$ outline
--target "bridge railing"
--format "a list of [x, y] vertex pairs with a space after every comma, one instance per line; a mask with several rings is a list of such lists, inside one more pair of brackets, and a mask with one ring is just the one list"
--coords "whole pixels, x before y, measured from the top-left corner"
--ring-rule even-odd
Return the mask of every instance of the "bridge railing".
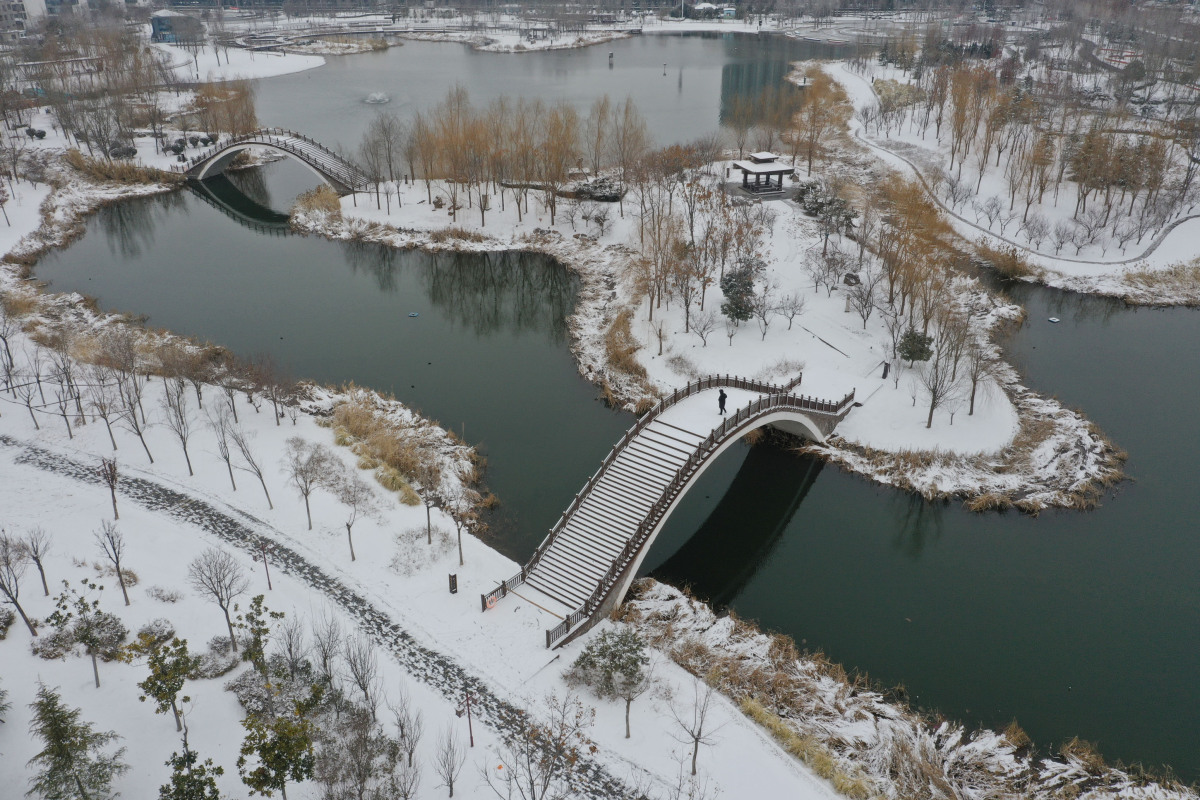
[[[305, 135], [284, 128], [265, 128], [246, 134], [235, 136], [220, 142], [189, 158], [186, 162], [171, 165], [171, 172], [185, 173], [233, 146], [244, 144], [265, 144], [307, 160], [334, 179], [353, 190], [364, 190], [371, 184], [367, 175], [329, 148]], [[297, 146], [292, 140], [302, 142], [306, 147]]]
[[[484, 610], [522, 583], [552, 545], [593, 487], [598, 483], [621, 452], [643, 429], [669, 408], [695, 394], [715, 388], [735, 388], [767, 395], [788, 395], [802, 383], [802, 373], [786, 384], [779, 385], [736, 376], [711, 376], [694, 381], [664, 397], [632, 426], [612, 448], [596, 471], [578, 493], [520, 572], [488, 593], [481, 596], [481, 606]], [[816, 413], [833, 414], [839, 413], [834, 403], [804, 397], [805, 410]]]
[[587, 619], [598, 610], [618, 580], [645, 544], [679, 494], [700, 466], [725, 439], [736, 434], [753, 418], [786, 408], [823, 413], [840, 413], [854, 402], [855, 393], [853, 389], [839, 401], [827, 401], [787, 394], [775, 394], [760, 398], [729, 417], [702, 442], [677, 471], [673, 480], [664, 490], [604, 576], [599, 580], [596, 588], [580, 608], [570, 614], [558, 625], [546, 631], [546, 647], [550, 648], [579, 624]]

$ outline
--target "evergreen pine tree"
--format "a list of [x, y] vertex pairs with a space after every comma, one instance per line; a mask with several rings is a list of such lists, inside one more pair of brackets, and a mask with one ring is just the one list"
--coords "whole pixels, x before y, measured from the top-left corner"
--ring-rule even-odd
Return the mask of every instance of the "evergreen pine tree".
[[750, 320], [753, 313], [751, 301], [754, 295], [754, 271], [751, 265], [745, 264], [727, 271], [725, 275], [720, 281], [720, 287], [726, 299], [721, 306], [721, 311], [727, 318], [739, 322]]
[[932, 357], [932, 337], [916, 331], [911, 323], [902, 335], [897, 348], [898, 355], [912, 364], [917, 361], [925, 361]]
[[36, 796], [50, 800], [109, 800], [113, 795], [111, 787], [114, 778], [127, 770], [128, 766], [122, 760], [126, 749], [120, 748], [111, 753], [102, 752], [109, 744], [120, 738], [115, 732], [95, 732], [90, 723], [80, 721], [81, 709], [66, 706], [56, 691], [40, 684], [36, 701], [30, 705], [35, 713], [30, 725], [30, 733], [44, 743], [44, 748], [27, 763], [37, 769], [26, 796]]
[[580, 681], [592, 687], [600, 698], [625, 700], [626, 738], [630, 738], [630, 727], [629, 718], [632, 701], [646, 691], [651, 685], [650, 660], [643, 641], [633, 629], [623, 627], [615, 631], [605, 630], [586, 647], [574, 663], [568, 675], [570, 679]]
[[[65, 591], [57, 598], [55, 611], [47, 618], [47, 622], [54, 627], [59, 636], [70, 637], [71, 641], [83, 645], [87, 654], [91, 657], [96, 688], [100, 687], [98, 660], [102, 657], [105, 661], [120, 657], [122, 644], [128, 636], [128, 630], [116, 615], [100, 610], [99, 598], [91, 600], [74, 590], [64, 581]], [[90, 591], [100, 592], [104, 588], [85, 579], [81, 582]]]

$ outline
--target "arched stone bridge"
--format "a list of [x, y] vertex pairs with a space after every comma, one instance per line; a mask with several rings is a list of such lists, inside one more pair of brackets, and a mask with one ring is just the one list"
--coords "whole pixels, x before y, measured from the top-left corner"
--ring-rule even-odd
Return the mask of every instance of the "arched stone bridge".
[[[715, 458], [749, 431], [769, 426], [822, 443], [854, 404], [854, 391], [833, 402], [796, 394], [801, 379], [780, 386], [734, 377], [715, 376], [693, 382], [664, 399], [637, 421], [614, 447], [519, 573], [480, 599], [484, 611], [520, 586], [519, 596], [562, 618], [561, 624], [546, 632], [546, 647], [552, 647], [586, 631], [619, 603], [633, 582], [641, 562], [676, 505]], [[728, 390], [727, 415], [717, 415], [719, 390]]]
[[304, 135], [282, 128], [268, 128], [226, 139], [189, 158], [185, 164], [172, 165], [172, 170], [200, 181], [222, 173], [238, 153], [251, 148], [266, 149], [294, 157], [340, 194], [344, 195], [359, 191], [367, 191], [372, 182], [363, 171], [339, 154]]

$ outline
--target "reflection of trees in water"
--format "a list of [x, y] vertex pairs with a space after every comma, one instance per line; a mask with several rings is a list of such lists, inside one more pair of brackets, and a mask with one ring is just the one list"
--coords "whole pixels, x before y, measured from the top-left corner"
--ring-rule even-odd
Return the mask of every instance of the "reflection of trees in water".
[[399, 273], [403, 268], [413, 269], [431, 303], [442, 310], [446, 319], [481, 336], [502, 330], [514, 332], [529, 331], [548, 333], [555, 344], [563, 340], [578, 287], [577, 280], [562, 266], [542, 255], [516, 252], [490, 253], [463, 252], [430, 254], [417, 251], [402, 251], [368, 242], [351, 242], [344, 245], [346, 261], [353, 271], [370, 275], [382, 291], [392, 293], [397, 290]]
[[482, 336], [499, 330], [547, 332], [555, 344], [563, 340], [567, 330], [567, 317], [571, 313], [579, 281], [564, 268], [546, 256], [515, 252], [499, 253], [451, 253], [425, 254], [427, 261], [420, 275], [431, 302], [444, 310], [447, 318]]
[[927, 502], [920, 494], [913, 492], [888, 492], [896, 497], [893, 502], [896, 512], [890, 516], [898, 522], [893, 542], [897, 548], [907, 555], [913, 558], [919, 557], [927, 543], [939, 541], [944, 525], [944, 514], [946, 503], [942, 501]]
[[345, 258], [352, 271], [372, 275], [381, 291], [392, 294], [397, 290], [396, 273], [401, 265], [402, 257], [412, 258], [414, 253], [401, 251], [374, 243], [359, 241], [351, 241], [344, 245]]
[[266, 171], [256, 167], [252, 167], [247, 169], [233, 170], [224, 173], [225, 178], [242, 193], [257, 204], [269, 208], [273, 208], [271, 195], [267, 184]]
[[[799, 42], [789, 37], [777, 36], [761, 36], [747, 42], [747, 37], [716, 35], [725, 37], [728, 62], [722, 66], [719, 119], [722, 124], [729, 124], [735, 98], [757, 99], [769, 90], [774, 91], [785, 85], [784, 79], [791, 71], [791, 64], [798, 60], [817, 58], [834, 58], [845, 54], [847, 48], [817, 43]], [[757, 124], [761, 119], [752, 120]]]
[[153, 245], [157, 218], [162, 218], [183, 208], [186, 201], [181, 192], [172, 192], [156, 197], [116, 202], [102, 207], [97, 213], [97, 218], [111, 252], [125, 259], [139, 258], [144, 249]]

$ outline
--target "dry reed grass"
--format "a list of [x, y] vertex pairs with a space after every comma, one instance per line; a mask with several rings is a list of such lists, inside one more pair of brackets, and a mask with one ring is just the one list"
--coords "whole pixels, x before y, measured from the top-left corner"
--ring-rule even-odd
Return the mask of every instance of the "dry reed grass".
[[303, 212], [317, 212], [325, 214], [335, 219], [341, 219], [341, 210], [340, 197], [334, 189], [324, 183], [311, 190], [303, 193], [297, 197], [292, 209], [292, 213]]
[[429, 235], [430, 241], [434, 243], [444, 243], [452, 241], [462, 241], [480, 243], [486, 241], [486, 237], [482, 234], [478, 232], [469, 230], [458, 226], [449, 226], [444, 228], [432, 231]]
[[624, 309], [616, 316], [605, 335], [605, 350], [608, 364], [614, 370], [634, 376], [644, 380], [647, 375], [645, 368], [638, 362], [634, 356], [641, 346], [631, 332], [632, 310]]
[[87, 156], [72, 147], [64, 156], [64, 161], [72, 168], [95, 180], [128, 184], [182, 183], [184, 176], [124, 161], [111, 161]]

